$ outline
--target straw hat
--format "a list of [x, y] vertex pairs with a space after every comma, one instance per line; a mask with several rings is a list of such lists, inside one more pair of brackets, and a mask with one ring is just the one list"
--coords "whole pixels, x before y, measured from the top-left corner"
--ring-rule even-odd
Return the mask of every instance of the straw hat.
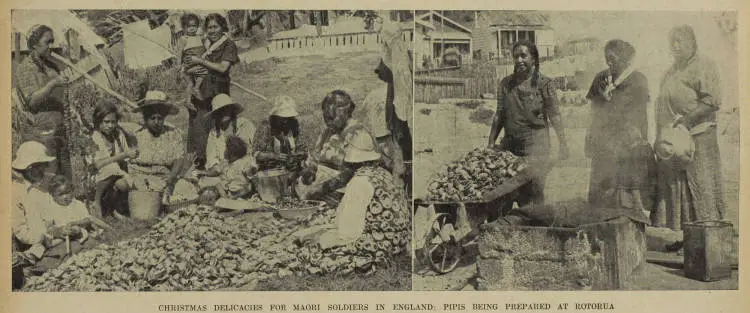
[[17, 151], [15, 159], [12, 162], [12, 168], [19, 170], [25, 170], [31, 165], [37, 163], [46, 163], [55, 160], [56, 158], [48, 155], [46, 147], [41, 143], [34, 141], [27, 141], [22, 144]]
[[344, 161], [351, 163], [360, 163], [362, 162], [379, 160], [381, 158], [381, 154], [376, 149], [377, 146], [374, 139], [367, 132], [357, 132], [350, 141], [346, 148]]
[[169, 109], [168, 114], [171, 115], [176, 115], [179, 111], [178, 107], [168, 102], [169, 99], [167, 94], [162, 91], [152, 90], [153, 91], [148, 91], [143, 99], [138, 102], [139, 106], [132, 111], [136, 112], [140, 112], [146, 107], [158, 105], [164, 106]]
[[294, 99], [286, 95], [277, 97], [274, 101], [274, 108], [270, 111], [269, 115], [272, 115], [280, 117], [295, 117], [299, 115], [296, 109], [296, 103]]
[[241, 105], [232, 100], [229, 95], [225, 94], [217, 94], [212, 100], [212, 111], [209, 112], [209, 115], [213, 114], [223, 108], [231, 106], [235, 108], [237, 113], [241, 112], [245, 109]]
[[659, 160], [666, 161], [673, 161], [683, 165], [691, 162], [695, 151], [695, 146], [690, 133], [686, 128], [678, 126], [678, 127], [667, 126], [661, 130], [660, 135], [655, 144], [655, 153]]

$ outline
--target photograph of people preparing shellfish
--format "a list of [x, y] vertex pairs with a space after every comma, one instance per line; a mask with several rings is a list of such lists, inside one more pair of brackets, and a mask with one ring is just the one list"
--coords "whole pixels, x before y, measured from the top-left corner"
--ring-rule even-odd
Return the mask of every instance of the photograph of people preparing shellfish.
[[413, 11], [337, 10], [13, 10], [12, 167], [13, 290], [22, 292], [167, 291], [306, 291], [411, 290], [411, 153]]
[[736, 12], [708, 11], [463, 11], [415, 11], [415, 102], [414, 261], [413, 290], [443, 291], [448, 290], [737, 290], [738, 286], [740, 132]]

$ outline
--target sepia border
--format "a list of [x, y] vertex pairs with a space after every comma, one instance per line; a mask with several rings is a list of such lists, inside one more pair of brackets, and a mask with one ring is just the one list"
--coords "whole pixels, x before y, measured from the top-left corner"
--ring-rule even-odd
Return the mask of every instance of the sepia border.
[[[598, 311], [621, 312], [750, 312], [750, 297], [743, 297], [750, 287], [742, 260], [750, 256], [748, 250], [747, 230], [740, 229], [740, 249], [739, 290], [725, 291], [547, 292], [293, 292], [185, 292], [169, 293], [159, 292], [137, 293], [11, 293], [10, 288], [10, 248], [0, 248], [0, 311], [17, 313], [30, 312], [159, 312], [159, 305], [208, 305], [210, 313], [212, 305], [233, 304], [262, 304], [267, 311], [271, 304], [321, 304], [321, 311], [326, 311], [327, 304], [368, 304], [371, 312], [375, 310], [375, 304], [385, 304], [388, 312], [395, 303], [414, 304], [432, 303], [436, 305], [435, 311], [442, 311], [442, 304], [464, 304], [469, 312], [473, 303], [497, 303], [500, 311], [511, 311], [504, 308], [506, 303], [549, 303], [552, 307], [549, 311], [556, 311], [557, 304], [569, 302], [570, 308], [559, 312], [592, 312], [597, 310], [575, 310], [573, 303], [610, 303], [615, 309]], [[178, 8], [202, 9], [223, 8], [240, 8], [297, 9], [303, 8], [422, 9], [490, 10], [494, 9], [555, 10], [583, 10], [674, 11], [723, 10], [738, 11], [738, 27], [739, 101], [750, 98], [750, 78], [748, 74], [750, 49], [750, 0], [717, 0], [711, 1], [685, 0], [656, 1], [642, 0], [619, 1], [611, 0], [576, 0], [558, 1], [528, 0], [460, 1], [438, 0], [401, 1], [393, 0], [365, 1], [326, 0], [306, 1], [277, 0], [271, 1], [229, 1], [223, 0], [201, 1], [154, 1], [142, 0], [116, 1], [70, 0], [66, 1], [6, 0], [0, 4], [3, 9], [0, 24], [3, 31], [1, 55], [7, 61], [3, 62], [0, 78], [3, 90], [10, 90], [10, 9], [67, 9], [71, 8], [112, 9], [139, 8], [147, 9]], [[3, 209], [0, 218], [0, 238], [10, 238], [9, 188], [10, 180], [10, 149], [3, 149], [0, 165], [0, 197]], [[4, 125], [10, 125], [10, 98], [7, 92], [2, 96], [1, 115]], [[748, 220], [750, 213], [743, 209], [750, 200], [750, 192], [740, 192], [740, 220]], [[741, 122], [740, 153], [742, 160], [746, 155], [744, 147], [748, 146], [747, 125]], [[740, 165], [740, 191], [745, 187], [750, 176], [748, 167]], [[0, 137], [7, 148], [11, 146], [10, 126]], [[747, 109], [741, 108], [741, 121], [750, 117]]]

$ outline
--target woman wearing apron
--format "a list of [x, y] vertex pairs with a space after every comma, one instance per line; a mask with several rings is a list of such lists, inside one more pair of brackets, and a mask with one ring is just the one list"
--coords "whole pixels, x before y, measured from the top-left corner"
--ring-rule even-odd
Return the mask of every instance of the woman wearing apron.
[[500, 148], [525, 158], [530, 168], [536, 172], [531, 182], [520, 189], [520, 194], [517, 200], [519, 206], [530, 204], [540, 204], [544, 202], [544, 186], [549, 163], [551, 143], [549, 125], [554, 128], [560, 143], [559, 158], [564, 159], [568, 157], [568, 151], [564, 128], [558, 108], [558, 103], [553, 82], [539, 72], [539, 58], [536, 46], [532, 42], [518, 41], [512, 49], [515, 62], [515, 69], [514, 73], [504, 78], [500, 83], [498, 99], [498, 107], [492, 123], [488, 146], [494, 149], [496, 140], [501, 130], [505, 129], [505, 135], [500, 144]]

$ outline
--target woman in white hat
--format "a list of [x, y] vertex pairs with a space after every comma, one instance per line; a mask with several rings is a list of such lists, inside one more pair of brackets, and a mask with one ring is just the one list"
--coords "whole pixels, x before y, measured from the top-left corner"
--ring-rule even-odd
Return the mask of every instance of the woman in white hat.
[[11, 212], [11, 226], [15, 245], [25, 258], [33, 262], [42, 258], [46, 249], [45, 245], [47, 229], [43, 217], [43, 208], [38, 206], [32, 199], [43, 194], [37, 188], [45, 176], [45, 170], [49, 163], [55, 160], [55, 157], [48, 155], [46, 147], [41, 143], [33, 141], [28, 141], [21, 144], [12, 163]]
[[674, 28], [669, 35], [669, 44], [675, 61], [663, 78], [657, 103], [657, 141], [654, 148], [661, 160], [659, 175], [660, 185], [659, 193], [665, 208], [652, 215], [652, 223], [657, 226], [665, 226], [675, 230], [681, 230], [684, 223], [696, 221], [714, 221], [723, 219], [725, 211], [720, 152], [717, 136], [716, 121], [716, 111], [720, 108], [722, 100], [720, 76], [715, 63], [699, 53], [695, 35], [691, 26], [683, 25]]
[[[356, 172], [346, 186], [344, 197], [336, 209], [333, 223], [302, 230], [294, 235], [302, 244], [298, 256], [313, 253], [318, 249], [322, 250], [324, 260], [331, 259], [331, 262], [310, 265], [320, 267], [323, 273], [332, 273], [351, 272], [352, 270], [367, 271], [375, 265], [386, 265], [392, 257], [406, 251], [411, 239], [411, 228], [410, 215], [406, 199], [401, 189], [394, 184], [391, 174], [381, 166], [381, 155], [372, 136], [365, 133], [354, 134], [347, 146], [344, 159]], [[299, 260], [304, 264], [312, 262], [308, 259]], [[356, 260], [367, 260], [360, 263]]]
[[303, 161], [306, 155], [306, 150], [300, 140], [300, 127], [297, 119], [298, 113], [296, 107], [296, 102], [289, 96], [283, 95], [275, 99], [273, 108], [269, 114], [268, 123], [268, 127], [264, 127], [262, 132], [258, 132], [254, 144], [255, 155], [261, 170], [271, 169], [283, 167], [290, 171], [298, 170], [301, 161]]
[[175, 127], [165, 124], [165, 120], [168, 116], [177, 114], [179, 109], [168, 101], [167, 95], [161, 91], [148, 91], [145, 97], [135, 111], [143, 114], [144, 126], [135, 132], [135, 136], [139, 152], [137, 157], [132, 159], [128, 163], [128, 173], [130, 177], [132, 189], [147, 191], [164, 192], [165, 198], [169, 196], [172, 188], [177, 181], [192, 164], [195, 160], [195, 154], [186, 154], [183, 132]]
[[213, 98], [212, 103], [213, 109], [208, 113], [208, 117], [213, 120], [213, 129], [209, 130], [206, 148], [206, 153], [205, 172], [199, 172], [199, 176], [207, 173], [218, 172], [218, 166], [224, 163], [224, 158], [227, 138], [234, 136], [241, 138], [249, 148], [256, 131], [256, 126], [249, 120], [238, 115], [245, 109], [226, 94], [218, 94]]

